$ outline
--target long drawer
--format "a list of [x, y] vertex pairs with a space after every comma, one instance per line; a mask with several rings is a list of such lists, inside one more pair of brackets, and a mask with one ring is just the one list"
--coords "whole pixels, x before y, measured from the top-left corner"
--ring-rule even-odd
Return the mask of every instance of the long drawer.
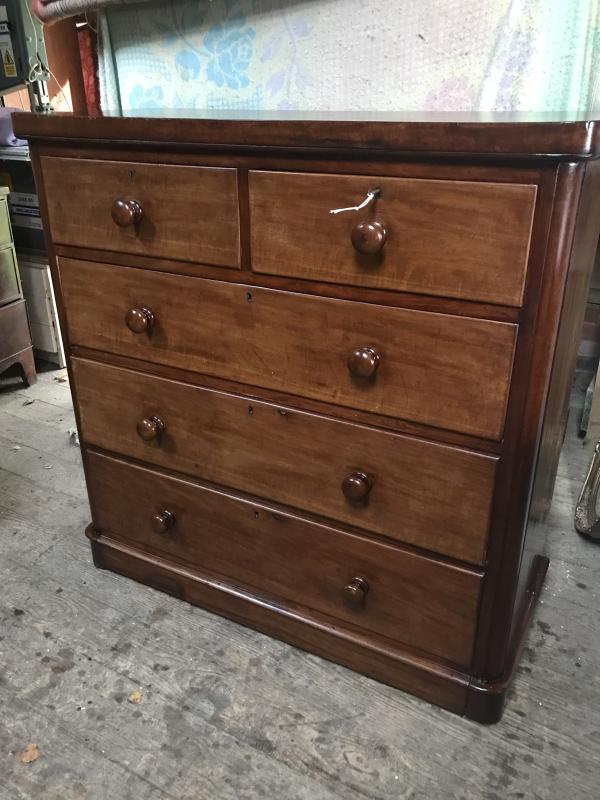
[[85, 360], [72, 359], [83, 438], [89, 444], [311, 512], [473, 563], [483, 562], [497, 458], [340, 421]]
[[[258, 272], [329, 282], [445, 296], [518, 306], [522, 301], [536, 193], [536, 185], [448, 180], [431, 180], [370, 176], [251, 171], [249, 177], [253, 269]], [[380, 195], [363, 209], [331, 215], [331, 209], [356, 206], [375, 188]]]
[[205, 263], [211, 265], [240, 268], [240, 256], [237, 175], [236, 169], [49, 157], [42, 157], [41, 164], [46, 191], [51, 237], [55, 243]]
[[89, 485], [93, 504], [94, 526], [99, 534], [132, 543], [139, 549], [181, 562], [255, 590], [257, 594], [324, 613], [344, 623], [383, 636], [467, 667], [471, 657], [481, 579], [479, 572], [446, 564], [285, 513], [278, 510], [89, 451], [87, 459]]
[[[61, 258], [60, 272], [71, 344], [122, 354], [257, 386], [496, 440], [502, 437], [516, 334], [516, 325], [264, 289], [250, 286]], [[141, 331], [131, 332], [125, 318]]]

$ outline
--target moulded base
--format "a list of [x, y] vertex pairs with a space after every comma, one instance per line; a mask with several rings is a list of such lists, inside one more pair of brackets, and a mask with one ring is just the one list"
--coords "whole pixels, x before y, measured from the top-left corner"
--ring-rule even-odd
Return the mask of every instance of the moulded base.
[[255, 593], [250, 589], [232, 585], [224, 579], [207, 575], [142, 552], [97, 533], [90, 524], [85, 533], [91, 541], [94, 564], [99, 568], [113, 571], [197, 605], [367, 675], [377, 680], [413, 694], [450, 711], [488, 725], [501, 718], [505, 698], [531, 617], [541, 590], [548, 565], [548, 559], [537, 556], [527, 592], [527, 600], [517, 630], [510, 671], [505, 678], [489, 683], [479, 681], [469, 674], [400, 648], [396, 642], [372, 638], [366, 633], [342, 627], [336, 620], [292, 604], [286, 605]]

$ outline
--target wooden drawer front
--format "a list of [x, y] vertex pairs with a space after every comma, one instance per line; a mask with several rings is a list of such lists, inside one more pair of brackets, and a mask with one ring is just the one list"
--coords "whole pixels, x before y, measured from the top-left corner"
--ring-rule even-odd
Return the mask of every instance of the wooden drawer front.
[[[52, 238], [55, 243], [175, 259], [236, 268], [240, 267], [239, 224], [236, 169], [182, 166], [46, 157], [41, 158]], [[116, 200], [136, 201], [142, 210], [139, 223], [121, 227], [112, 219], [111, 210]]]
[[0, 250], [0, 306], [21, 298], [21, 289], [18, 270], [14, 249], [12, 246]]
[[[65, 299], [71, 343], [191, 370], [243, 383], [494, 439], [502, 436], [509, 385], [516, 325], [302, 295], [235, 284], [106, 265], [60, 259], [61, 284]], [[349, 372], [348, 359], [357, 348], [375, 348], [381, 359], [374, 379], [357, 379]], [[125, 315], [131, 307], [147, 307], [153, 311], [154, 324], [149, 333], [132, 333], [125, 324]]]
[[[251, 171], [250, 176], [252, 263], [254, 271], [336, 283], [381, 288], [519, 306], [522, 300], [536, 192], [535, 185], [457, 181]], [[386, 237], [382, 250], [375, 254], [358, 253], [350, 239], [356, 225], [370, 222], [384, 223]], [[380, 198], [362, 211], [330, 215], [330, 209], [353, 206], [361, 202], [373, 187], [381, 188]], [[376, 239], [369, 239], [368, 244], [378, 247]]]
[[[89, 444], [260, 496], [474, 563], [483, 561], [497, 458], [332, 419], [80, 359], [72, 359], [83, 437]], [[349, 502], [341, 489], [343, 480], [357, 473], [366, 475], [371, 488], [362, 502]], [[166, 430], [152, 442], [145, 441], [135, 432], [138, 421], [155, 417], [163, 421]], [[360, 480], [357, 489], [366, 488]]]
[[[481, 577], [474, 571], [445, 564], [321, 524], [316, 524], [277, 510], [95, 453], [88, 453], [88, 475], [96, 530], [109, 537], [135, 543], [140, 549], [191, 565], [202, 571], [226, 577], [238, 584], [253, 587], [258, 593], [325, 613], [343, 622], [401, 642], [467, 667], [471, 656]], [[346, 598], [344, 589], [355, 576], [364, 579], [368, 587], [363, 598], [361, 589], [354, 605]], [[159, 524], [168, 518], [170, 526]]]
[[24, 300], [20, 300], [0, 308], [0, 361], [10, 357], [14, 354], [19, 352], [31, 346], [31, 341], [26, 308], [26, 304]]

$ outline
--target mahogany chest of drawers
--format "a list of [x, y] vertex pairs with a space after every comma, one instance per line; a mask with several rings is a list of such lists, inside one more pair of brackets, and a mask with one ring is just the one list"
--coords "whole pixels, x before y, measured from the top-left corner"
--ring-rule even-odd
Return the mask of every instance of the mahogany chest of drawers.
[[88, 532], [97, 566], [120, 572], [483, 722], [497, 719], [548, 564], [539, 525], [551, 496], [588, 281], [600, 227], [600, 129], [592, 122], [438, 122], [393, 120], [91, 118], [15, 115], [15, 131], [30, 140], [63, 327], [92, 514]]

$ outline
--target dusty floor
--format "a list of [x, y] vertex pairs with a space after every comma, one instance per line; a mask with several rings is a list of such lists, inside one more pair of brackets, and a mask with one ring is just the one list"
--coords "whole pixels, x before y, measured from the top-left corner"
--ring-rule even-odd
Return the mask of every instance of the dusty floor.
[[[351, 800], [359, 798], [429, 800], [590, 799], [600, 797], [600, 548], [577, 537], [572, 526], [572, 511], [590, 453], [573, 435], [566, 444], [549, 530], [551, 565], [547, 587], [503, 721], [488, 729], [225, 620], [94, 567], [83, 531], [89, 517], [79, 454], [67, 433], [74, 425], [68, 383], [56, 380], [65, 372], [46, 372], [32, 389], [21, 389], [17, 380], [4, 379], [0, 389], [0, 800], [23, 798], [118, 800], [171, 798], [197, 800]], [[22, 752], [34, 743], [40, 755], [28, 764], [21, 763]]]

